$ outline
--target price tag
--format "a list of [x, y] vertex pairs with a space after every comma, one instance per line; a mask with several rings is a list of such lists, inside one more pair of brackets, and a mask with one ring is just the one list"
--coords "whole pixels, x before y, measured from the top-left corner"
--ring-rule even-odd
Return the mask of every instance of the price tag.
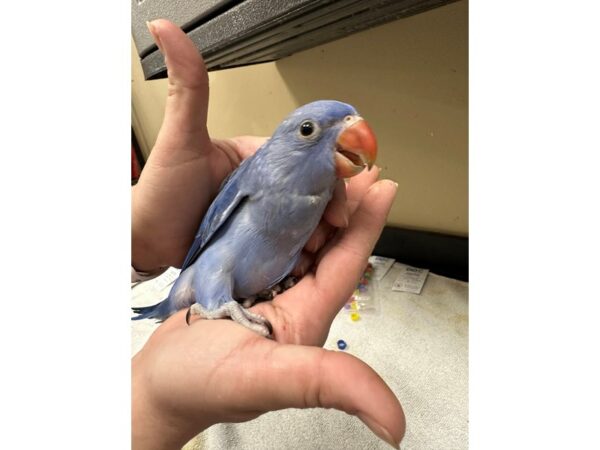
[[374, 255], [369, 257], [368, 261], [373, 267], [373, 278], [378, 281], [382, 279], [387, 273], [393, 265], [395, 260], [391, 258], [383, 257]]
[[392, 287], [392, 291], [399, 291], [420, 294], [429, 272], [428, 269], [417, 268], [398, 263], [397, 266], [401, 268], [401, 271], [394, 283]]

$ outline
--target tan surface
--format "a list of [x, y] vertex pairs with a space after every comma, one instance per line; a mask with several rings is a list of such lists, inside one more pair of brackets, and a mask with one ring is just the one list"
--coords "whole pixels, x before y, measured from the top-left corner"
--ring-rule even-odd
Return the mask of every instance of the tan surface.
[[[352, 103], [369, 122], [377, 134], [380, 147], [378, 163], [383, 169], [383, 175], [399, 182], [399, 192], [389, 217], [390, 224], [411, 228], [468, 235], [468, 2], [461, 1], [419, 15], [397, 21], [287, 57], [277, 62], [210, 73], [211, 95], [209, 115], [209, 130], [214, 137], [224, 137], [243, 134], [269, 135], [285, 115], [298, 106], [317, 99], [331, 98]], [[132, 89], [133, 123], [145, 152], [153, 145], [162, 120], [166, 91], [166, 80], [144, 82], [135, 50], [132, 46]]]

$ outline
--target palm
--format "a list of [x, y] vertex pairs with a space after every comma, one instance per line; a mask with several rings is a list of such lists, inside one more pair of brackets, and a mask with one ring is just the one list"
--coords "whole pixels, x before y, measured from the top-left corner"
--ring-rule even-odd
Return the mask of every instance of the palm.
[[[153, 268], [161, 266], [178, 266], [182, 263], [202, 218], [209, 206], [224, 178], [238, 165], [241, 160], [254, 152], [264, 142], [264, 138], [245, 137], [229, 140], [210, 140], [207, 133], [201, 129], [192, 136], [188, 136], [188, 142], [182, 142], [177, 133], [162, 132], [163, 128], [138, 184], [134, 189], [132, 210], [136, 217], [133, 232], [133, 244], [149, 250], [140, 254], [134, 264], [138, 269]], [[151, 260], [147, 261], [145, 255]]]
[[[331, 407], [330, 398], [322, 393], [330, 389], [338, 392], [330, 392], [329, 396], [337, 398], [336, 408], [353, 410], [359, 414], [366, 403], [377, 403], [376, 417], [364, 420], [371, 427], [370, 420], [386, 425], [386, 429], [395, 430], [403, 420], [397, 400], [378, 376], [363, 363], [349, 355], [326, 351], [317, 347], [281, 344], [264, 338], [232, 321], [196, 321], [188, 328], [181, 312], [162, 324], [149, 340], [142, 351], [134, 359], [134, 373], [138, 364], [144, 366], [138, 373], [152, 373], [153, 380], [151, 398], [160, 411], [170, 411], [193, 422], [187, 440], [194, 435], [200, 424], [202, 429], [220, 422], [241, 422], [253, 419], [268, 411], [291, 407]], [[343, 387], [338, 373], [346, 373], [355, 384], [351, 390]], [[211, 411], [210, 417], [206, 417], [205, 411]], [[320, 386], [321, 379], [328, 386]]]
[[[134, 359], [132, 367], [135, 407], [150, 403], [155, 414], [149, 419], [164, 423], [178, 416], [176, 438], [163, 447], [180, 447], [199, 431], [218, 423], [244, 422], [255, 418], [266, 412], [288, 408], [332, 407], [356, 415], [378, 436], [390, 443], [398, 443], [404, 434], [405, 422], [401, 406], [393, 393], [379, 376], [367, 365], [349, 354], [329, 351], [310, 344], [323, 343], [332, 322], [311, 308], [320, 303], [327, 309], [333, 310], [342, 297], [329, 299], [307, 290], [316, 288], [317, 274], [305, 277], [302, 282], [271, 302], [261, 304], [277, 314], [268, 316], [274, 327], [274, 340], [267, 339], [230, 320], [196, 320], [189, 327], [184, 320], [185, 311], [179, 311], [157, 329]], [[151, 428], [149, 433], [139, 437], [140, 442], [155, 442], [165, 437], [152, 435]]]

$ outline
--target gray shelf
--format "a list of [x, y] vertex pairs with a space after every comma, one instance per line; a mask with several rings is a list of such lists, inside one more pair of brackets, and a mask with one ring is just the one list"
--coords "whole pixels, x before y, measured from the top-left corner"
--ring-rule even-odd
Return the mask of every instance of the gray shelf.
[[207, 0], [201, 1], [179, 0], [172, 1], [166, 0], [132, 0], [132, 34], [141, 59], [145, 79], [166, 78], [166, 69], [163, 57], [152, 40], [145, 24], [147, 20], [166, 18], [181, 26], [203, 55], [209, 71], [248, 65], [276, 60], [300, 51], [388, 22], [413, 15], [450, 3], [456, 0], [287, 0], [277, 1], [255, 0]]

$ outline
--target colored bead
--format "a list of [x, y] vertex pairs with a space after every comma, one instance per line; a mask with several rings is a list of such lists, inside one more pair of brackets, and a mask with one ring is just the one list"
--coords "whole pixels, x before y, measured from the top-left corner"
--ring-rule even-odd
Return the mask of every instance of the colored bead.
[[352, 321], [358, 321], [360, 319], [360, 315], [356, 312], [352, 312], [350, 316]]
[[345, 341], [340, 339], [340, 340], [337, 341], [337, 345], [340, 350], [345, 350], [347, 347], [347, 345]]

